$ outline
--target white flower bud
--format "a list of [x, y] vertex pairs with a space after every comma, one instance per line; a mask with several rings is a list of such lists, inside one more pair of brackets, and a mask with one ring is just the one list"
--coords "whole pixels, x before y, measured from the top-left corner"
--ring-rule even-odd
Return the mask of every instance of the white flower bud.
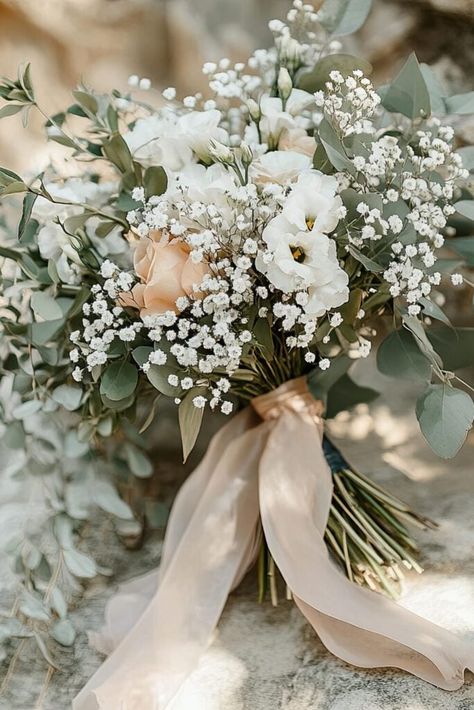
[[248, 106], [249, 113], [253, 121], [257, 122], [260, 120], [261, 114], [260, 108], [258, 104], [255, 100], [251, 99], [249, 99], [247, 103], [247, 108]]
[[251, 150], [249, 146], [246, 142], [242, 141], [240, 145], [241, 156], [242, 162], [244, 165], [248, 165], [252, 162], [253, 156], [252, 150]]
[[234, 163], [235, 159], [234, 154], [231, 149], [226, 146], [218, 141], [211, 139], [209, 142], [209, 152], [211, 156], [217, 161], [226, 164], [230, 164]]
[[279, 71], [278, 80], [277, 84], [279, 93], [282, 100], [285, 101], [289, 98], [293, 87], [291, 77], [288, 71], [285, 67], [281, 67]]

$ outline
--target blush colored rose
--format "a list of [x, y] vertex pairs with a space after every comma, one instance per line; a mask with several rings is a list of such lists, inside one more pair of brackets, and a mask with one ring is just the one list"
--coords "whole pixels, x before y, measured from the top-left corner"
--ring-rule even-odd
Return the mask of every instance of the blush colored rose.
[[194, 288], [199, 286], [208, 270], [208, 266], [205, 262], [195, 263], [191, 260], [189, 247], [179, 239], [166, 240], [159, 232], [153, 232], [149, 238], [142, 238], [137, 245], [134, 255], [134, 265], [135, 271], [141, 282], [133, 287], [132, 292], [121, 294], [120, 300], [122, 305], [139, 309], [142, 316], [163, 313], [170, 310], [177, 312], [176, 300], [183, 296], [195, 297], [200, 295]]

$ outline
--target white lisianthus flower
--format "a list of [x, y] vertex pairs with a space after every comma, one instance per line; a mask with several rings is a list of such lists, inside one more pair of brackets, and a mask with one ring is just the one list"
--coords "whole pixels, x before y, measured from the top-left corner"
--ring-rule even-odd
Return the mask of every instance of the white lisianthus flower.
[[71, 244], [69, 237], [59, 225], [55, 223], [51, 223], [39, 230], [37, 237], [37, 241], [41, 257], [44, 259], [53, 260], [59, 277], [63, 283], [76, 284], [80, 282], [80, 267], [81, 263], [77, 253]]
[[206, 162], [209, 158], [209, 143], [211, 139], [227, 144], [229, 140], [227, 132], [219, 126], [221, 114], [218, 110], [200, 111], [191, 111], [178, 117], [170, 111], [165, 110], [159, 115], [155, 115], [138, 120], [131, 131], [123, 136], [133, 156], [142, 162], [162, 165], [166, 170], [179, 171], [186, 165], [193, 162], [196, 157]]
[[315, 170], [309, 170], [302, 173], [293, 187], [283, 207], [283, 213], [287, 219], [301, 230], [313, 230], [317, 232], [328, 233], [335, 229], [339, 220], [339, 211], [343, 204], [340, 196], [336, 194], [338, 184], [336, 178], [324, 174]]
[[277, 97], [263, 96], [260, 102], [260, 108], [261, 116], [259, 126], [263, 140], [271, 146], [276, 146], [284, 129], [291, 129], [299, 126], [299, 119], [301, 112], [310, 106], [314, 103], [314, 98], [312, 94], [298, 89], [293, 89], [287, 101], [284, 105], [282, 99]]
[[348, 275], [339, 265], [335, 241], [326, 234], [336, 228], [339, 219], [338, 212], [342, 204], [341, 198], [336, 193], [337, 181], [333, 178], [312, 170], [301, 174], [284, 204], [282, 213], [270, 221], [263, 231], [262, 236], [268, 250], [257, 255], [256, 266], [276, 288], [285, 293], [293, 293], [305, 289], [308, 294], [308, 300], [304, 307], [305, 312], [318, 318], [330, 310], [338, 307], [347, 302], [349, 296]]
[[253, 182], [257, 184], [276, 183], [282, 186], [294, 182], [301, 173], [311, 168], [312, 161], [311, 158], [301, 153], [288, 150], [289, 151], [272, 151], [262, 156], [252, 163], [250, 169], [250, 175]]
[[295, 224], [289, 221], [283, 213], [272, 219], [264, 230], [262, 235], [272, 259], [268, 262], [263, 253], [259, 253], [256, 260], [256, 268], [262, 272], [275, 287], [285, 293], [293, 293], [303, 289], [307, 290], [309, 298], [304, 307], [305, 312], [316, 317], [320, 317], [329, 311], [347, 302], [349, 296], [348, 275], [338, 264], [335, 241], [323, 233], [314, 230], [302, 230]]

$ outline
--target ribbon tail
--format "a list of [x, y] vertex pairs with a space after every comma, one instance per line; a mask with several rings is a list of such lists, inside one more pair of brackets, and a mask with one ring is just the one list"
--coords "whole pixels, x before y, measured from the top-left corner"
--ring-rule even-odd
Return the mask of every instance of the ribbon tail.
[[[126, 588], [131, 606], [142, 592], [140, 585], [145, 581], [149, 597], [138, 602], [135, 609], [127, 609], [127, 593], [110, 608], [109, 624], [126, 631], [113, 652], [74, 700], [72, 710], [166, 710], [207, 646], [235, 580], [241, 577], [251, 558], [258, 525], [258, 463], [265, 443], [267, 432], [265, 427], [250, 428], [255, 421], [253, 413], [245, 412], [235, 418], [215, 436], [201, 464], [182, 487], [172, 511], [164, 545], [162, 566], [159, 572], [131, 582]], [[128, 621], [119, 618], [120, 614], [129, 615]]]
[[272, 428], [261, 460], [259, 476], [259, 490], [262, 524], [270, 551], [286, 582], [294, 595], [296, 603], [330, 651], [347, 662], [362, 667], [396, 667], [407, 671], [443, 689], [454, 690], [462, 686], [464, 669], [474, 669], [474, 648], [461, 638], [401, 607], [389, 599], [351, 583], [339, 570], [330, 558], [323, 538], [332, 498], [332, 478], [322, 450], [321, 433], [317, 425], [292, 412], [284, 412]]

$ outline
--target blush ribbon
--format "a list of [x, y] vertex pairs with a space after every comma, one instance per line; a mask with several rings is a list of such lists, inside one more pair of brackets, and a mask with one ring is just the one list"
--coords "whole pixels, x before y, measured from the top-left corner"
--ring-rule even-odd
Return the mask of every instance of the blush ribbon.
[[229, 594], [253, 564], [259, 549], [261, 526], [271, 554], [297, 604], [328, 650], [345, 661], [363, 668], [395, 667], [409, 672], [447, 691], [461, 687], [465, 668], [474, 670], [474, 648], [461, 638], [403, 608], [387, 598], [350, 582], [330, 558], [324, 539], [332, 495], [332, 478], [322, 450], [323, 405], [308, 392], [305, 378], [297, 378], [252, 401], [252, 406], [237, 415], [214, 436], [204, 457], [178, 493], [168, 523], [159, 570], [125, 584], [107, 605], [105, 630], [89, 636], [93, 646], [110, 655], [73, 701], [73, 710], [171, 710], [173, 700], [209, 644]]

